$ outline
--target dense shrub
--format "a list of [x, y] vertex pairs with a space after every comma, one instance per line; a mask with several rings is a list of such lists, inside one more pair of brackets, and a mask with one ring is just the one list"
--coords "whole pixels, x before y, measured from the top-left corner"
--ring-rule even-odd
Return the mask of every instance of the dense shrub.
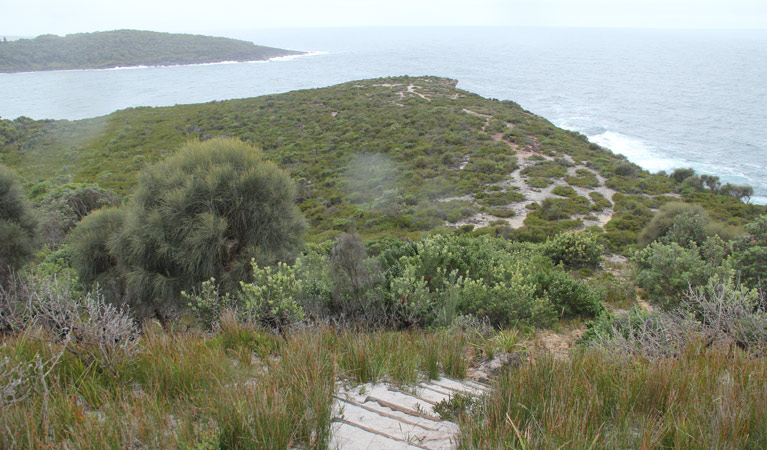
[[616, 276], [613, 272], [605, 271], [590, 279], [589, 278], [588, 283], [592, 290], [597, 291], [604, 302], [613, 304], [622, 305], [633, 303], [636, 295], [635, 291], [635, 287], [632, 281], [621, 276]]
[[593, 203], [592, 204], [591, 209], [595, 211], [600, 211], [612, 207], [612, 203], [600, 193], [596, 191], [589, 192], [589, 195]]
[[711, 277], [718, 274], [725, 279], [728, 271], [722, 264], [725, 250], [721, 242], [713, 238], [707, 241], [701, 249], [694, 244], [689, 248], [685, 248], [674, 242], [664, 244], [656, 241], [635, 254], [633, 260], [637, 265], [636, 284], [645, 290], [650, 300], [658, 304], [666, 310], [675, 307], [686, 292], [692, 287], [704, 286]]
[[48, 244], [55, 247], [61, 242], [69, 231], [84, 217], [92, 211], [105, 206], [115, 206], [120, 198], [113, 192], [101, 188], [96, 184], [67, 184], [48, 191], [36, 205], [41, 220], [40, 231], [41, 238]]
[[556, 264], [561, 264], [570, 269], [585, 267], [597, 267], [601, 261], [604, 248], [599, 242], [597, 235], [590, 232], [571, 232], [569, 233], [561, 233], [547, 241], [544, 247], [544, 253]]
[[162, 318], [186, 306], [180, 291], [191, 289], [202, 281], [215, 278], [226, 292], [237, 292], [241, 280], [248, 280], [253, 276], [251, 259], [255, 257], [258, 264], [268, 264], [278, 260], [292, 258], [305, 228], [304, 222], [295, 205], [295, 188], [289, 177], [272, 163], [265, 161], [259, 149], [232, 139], [220, 139], [199, 143], [188, 143], [178, 154], [143, 171], [137, 190], [124, 210], [122, 224], [117, 231], [106, 239], [107, 252], [103, 253], [105, 232], [91, 229], [101, 220], [114, 226], [118, 213], [107, 213], [91, 221], [85, 222], [84, 229], [75, 232], [78, 254], [74, 258], [83, 261], [101, 255], [99, 267], [88, 267], [87, 263], [81, 264], [87, 280], [95, 279], [104, 272], [98, 268], [109, 268], [108, 259], [113, 258], [126, 287], [127, 297], [139, 315], [151, 314]]
[[201, 283], [200, 287], [195, 287], [189, 292], [185, 291], [181, 291], [181, 295], [187, 302], [194, 315], [198, 318], [205, 329], [213, 329], [216, 324], [220, 321], [224, 312], [230, 309], [234, 315], [234, 311], [239, 305], [238, 298], [226, 292], [221, 292], [214, 277]]
[[507, 263], [498, 267], [500, 273], [497, 281], [464, 279], [458, 290], [460, 300], [458, 304], [458, 311], [463, 314], [469, 314], [486, 318], [492, 325], [505, 327], [510, 326], [527, 326], [544, 327], [553, 323], [556, 318], [556, 312], [551, 300], [545, 293], [541, 296], [537, 295], [537, 285], [529, 267], [524, 267], [525, 263], [521, 261]]
[[749, 287], [757, 288], [764, 292], [767, 287], [767, 215], [763, 215], [758, 218], [752, 223], [745, 226], [747, 234], [737, 241], [735, 245], [734, 258], [735, 266], [739, 272], [739, 277], [742, 283]]
[[527, 244], [511, 244], [504, 240], [485, 236], [473, 237], [467, 236], [435, 235], [416, 243], [410, 254], [400, 257], [397, 263], [386, 268], [387, 284], [398, 320], [407, 325], [427, 325], [436, 321], [441, 324], [448, 324], [457, 314], [472, 315], [486, 319], [495, 326], [522, 325], [549, 325], [556, 317], [555, 309], [547, 295], [537, 284], [536, 274], [551, 269], [551, 262], [541, 253], [540, 248]]
[[241, 288], [239, 296], [246, 312], [252, 319], [283, 334], [288, 326], [302, 320], [304, 316], [303, 309], [297, 304], [296, 300], [300, 295], [303, 288], [303, 283], [297, 276], [300, 271], [300, 262], [292, 266], [282, 262], [274, 266], [260, 267], [252, 260], [253, 272], [252, 282], [240, 282]]
[[373, 258], [368, 257], [366, 249], [357, 232], [340, 235], [335, 241], [330, 259], [330, 273], [333, 285], [333, 301], [332, 310], [344, 318], [358, 321], [370, 326], [377, 326], [386, 324], [387, 307], [380, 289], [383, 278], [378, 261]]
[[563, 271], [554, 269], [555, 270], [542, 271], [538, 273], [536, 283], [538, 287], [537, 297], [549, 297], [558, 315], [563, 318], [583, 317], [592, 318], [597, 316], [605, 309], [602, 303], [603, 292], [593, 288], [584, 282], [576, 279]]
[[564, 197], [574, 197], [578, 194], [577, 193], [572, 187], [568, 186], [557, 186], [552, 189], [552, 194]]
[[547, 187], [552, 184], [553, 184], [553, 180], [549, 178], [539, 177], [529, 177], [525, 179], [525, 183], [529, 186], [533, 188], [542, 189]]
[[662, 205], [660, 209], [653, 217], [651, 221], [643, 230], [639, 238], [640, 245], [644, 247], [652, 242], [669, 234], [665, 242], [675, 242], [685, 247], [689, 248], [690, 243], [701, 245], [707, 236], [707, 227], [711, 225], [711, 220], [705, 210], [700, 205], [678, 202], [671, 202]]
[[0, 164], [0, 283], [7, 279], [11, 271], [20, 267], [33, 254], [36, 223], [31, 213], [30, 208], [23, 196], [19, 184], [11, 171]]
[[606, 310], [603, 311], [586, 325], [586, 330], [577, 342], [581, 345], [598, 346], [613, 339], [627, 339], [641, 329], [647, 329], [646, 327], [656, 325], [650, 320], [658, 315], [650, 311], [639, 306], [635, 306], [623, 314], [617, 315]]
[[[121, 284], [119, 274], [117, 270], [117, 260], [109, 249], [109, 240], [115, 237], [121, 228], [125, 213], [124, 209], [113, 207], [98, 210], [86, 216], [73, 230], [68, 237], [68, 242], [71, 253], [71, 265], [76, 271], [80, 282], [87, 286], [99, 283], [103, 287], [108, 285]], [[118, 295], [123, 289], [117, 289], [114, 295]]]

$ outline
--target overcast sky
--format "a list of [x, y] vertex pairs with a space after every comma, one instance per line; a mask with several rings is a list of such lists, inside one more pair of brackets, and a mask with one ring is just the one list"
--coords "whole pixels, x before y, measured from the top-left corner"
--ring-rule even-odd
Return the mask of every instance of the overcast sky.
[[767, 0], [388, 0], [384, 2], [359, 0], [216, 0], [212, 1], [182, 0], [0, 0], [0, 35], [31, 36], [47, 33], [59, 34], [127, 28], [175, 32], [196, 32], [266, 28], [350, 26], [553, 26], [663, 28], [767, 28]]

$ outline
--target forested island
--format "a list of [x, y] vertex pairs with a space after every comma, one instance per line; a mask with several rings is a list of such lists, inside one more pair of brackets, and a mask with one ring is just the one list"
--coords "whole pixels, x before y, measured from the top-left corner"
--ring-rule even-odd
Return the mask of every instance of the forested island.
[[[255, 98], [158, 108], [140, 107], [86, 120], [0, 120], [0, 424], [0, 441], [13, 449], [74, 447], [318, 449], [388, 448], [413, 442], [426, 449], [625, 448], [767, 448], [767, 208], [749, 203], [753, 190], [684, 168], [653, 174], [574, 132], [563, 130], [512, 102], [489, 99], [456, 88], [456, 80], [433, 77], [391, 77]], [[418, 420], [429, 420], [432, 439], [421, 431], [401, 432]], [[390, 419], [387, 429], [359, 418], [361, 413]]]
[[42, 35], [35, 38], [0, 42], [0, 72], [44, 71], [49, 70], [90, 69], [137, 66], [175, 65], [209, 63], [228, 61], [258, 61], [282, 56], [299, 55], [303, 52], [256, 45], [250, 42], [228, 38], [186, 34], [178, 34], [133, 30], [117, 30], [113, 31], [71, 34], [62, 37], [54, 35]]

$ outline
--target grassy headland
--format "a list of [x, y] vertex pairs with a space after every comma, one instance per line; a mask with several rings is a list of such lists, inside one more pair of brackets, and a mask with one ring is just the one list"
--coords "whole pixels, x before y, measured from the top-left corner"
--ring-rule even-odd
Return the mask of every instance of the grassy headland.
[[[455, 397], [438, 409], [461, 425], [458, 448], [764, 448], [767, 444], [767, 359], [767, 217], [763, 206], [748, 204], [749, 188], [728, 185], [688, 169], [652, 174], [575, 133], [563, 130], [509, 102], [486, 99], [456, 88], [452, 79], [400, 77], [352, 82], [333, 87], [248, 99], [160, 108], [136, 108], [81, 121], [0, 120], [0, 162], [17, 171], [0, 170], [0, 262], [16, 271], [0, 273], [0, 448], [328, 448], [335, 382], [354, 384], [383, 380], [406, 386], [437, 377], [491, 376], [492, 392], [479, 399]], [[306, 245], [297, 235], [304, 227], [294, 199], [307, 220]]]
[[602, 225], [606, 242], [616, 251], [631, 247], [657, 207], [676, 199], [704, 204], [714, 218], [737, 227], [757, 216], [763, 209], [698, 185], [684, 185], [684, 179], [649, 173], [607, 150], [589, 142], [584, 136], [561, 129], [510, 102], [487, 99], [456, 88], [453, 79], [402, 77], [351, 82], [336, 86], [247, 99], [157, 108], [132, 108], [101, 117], [76, 121], [20, 119], [0, 122], [0, 162], [16, 170], [28, 183], [94, 182], [123, 194], [130, 194], [140, 168], [167, 157], [188, 140], [205, 140], [215, 137], [233, 137], [262, 148], [267, 157], [288, 171], [299, 187], [299, 206], [311, 224], [310, 240], [320, 241], [351, 228], [366, 236], [411, 236], [446, 225], [455, 227], [471, 223], [489, 233], [518, 236], [522, 240], [540, 241], [561, 231]]
[[72, 34], [64, 36], [44, 35], [31, 39], [20, 39], [0, 43], [0, 72], [16, 72], [75, 69], [92, 69], [148, 65], [173, 65], [207, 63], [227, 61], [249, 61], [264, 60], [275, 57], [301, 54], [300, 52], [256, 45], [250, 42], [226, 38], [186, 34], [177, 34], [132, 30], [118, 30], [114, 31]]

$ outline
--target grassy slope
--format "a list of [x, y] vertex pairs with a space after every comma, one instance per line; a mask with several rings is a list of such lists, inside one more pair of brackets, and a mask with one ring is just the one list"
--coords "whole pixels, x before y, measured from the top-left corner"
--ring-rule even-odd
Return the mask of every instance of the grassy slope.
[[[634, 239], [636, 234], [649, 220], [651, 209], [673, 198], [665, 195], [677, 188], [672, 180], [639, 170], [632, 176], [617, 176], [614, 169], [625, 160], [573, 133], [561, 129], [511, 103], [488, 99], [457, 89], [452, 79], [402, 77], [351, 82], [331, 87], [255, 98], [170, 107], [125, 109], [106, 116], [78, 121], [0, 121], [0, 161], [16, 169], [30, 184], [44, 180], [96, 182], [105, 187], [129, 194], [142, 166], [166, 157], [188, 140], [230, 135], [261, 146], [270, 158], [289, 171], [300, 187], [302, 209], [309, 219], [317, 239], [355, 226], [364, 235], [410, 235], [483, 212], [498, 219], [513, 215], [512, 207], [522, 200], [516, 187], [502, 184], [523, 161], [527, 166], [521, 174], [531, 184], [544, 178], [583, 187], [578, 196], [553, 195], [559, 214], [537, 211], [528, 215], [523, 237], [536, 240], [563, 229], [584, 227], [583, 216], [613, 205], [590, 196], [597, 173], [616, 194], [612, 199], [615, 211], [608, 234], [617, 248]], [[761, 209], [745, 205], [732, 198], [705, 194], [696, 201], [714, 205], [713, 217], [738, 225], [756, 214]], [[577, 168], [588, 169], [585, 177], [566, 176]], [[463, 196], [461, 200], [440, 203], [435, 200]], [[504, 232], [505, 223], [500, 223], [494, 231]], [[537, 201], [526, 209], [540, 207]]]
[[[282, 339], [257, 329], [230, 321], [214, 335], [191, 332], [166, 332], [150, 325], [144, 329], [135, 356], [118, 361], [113, 369], [104, 370], [99, 364], [64, 350], [60, 345], [43, 343], [54, 339], [37, 330], [30, 330], [16, 337], [0, 336], [0, 363], [7, 356], [10, 367], [21, 363], [22, 384], [17, 390], [30, 394], [23, 401], [6, 405], [0, 398], [0, 448], [164, 448], [203, 449], [226, 448], [248, 449], [327, 448], [330, 427], [332, 395], [337, 377], [354, 384], [383, 380], [414, 384], [441, 366], [452, 377], [465, 377], [470, 337], [459, 332], [348, 332], [325, 328], [307, 329]], [[25, 363], [34, 361], [37, 354], [41, 355], [48, 376], [39, 378]], [[56, 365], [49, 362], [62, 352]]]
[[700, 346], [675, 357], [652, 362], [640, 358], [621, 359], [601, 351], [587, 350], [575, 352], [566, 361], [544, 356], [536, 362], [505, 371], [494, 383], [495, 389], [480, 410], [462, 420], [462, 435], [459, 440], [459, 449], [558, 449], [562, 448], [597, 449], [758, 449], [767, 446], [767, 412], [763, 406], [767, 398], [766, 384], [767, 360], [748, 356], [736, 349]]
[[[66, 351], [54, 366], [49, 362], [64, 349], [42, 331], [30, 329], [18, 336], [0, 336], [0, 360], [6, 357], [11, 366], [20, 365], [23, 382], [18, 390], [30, 396], [0, 407], [0, 440], [5, 448], [270, 448], [327, 448], [330, 429], [332, 395], [337, 377], [353, 384], [382, 380], [408, 385], [426, 379], [440, 367], [451, 377], [464, 377], [469, 364], [477, 363], [489, 341], [476, 334], [457, 331], [365, 332], [317, 328], [296, 332], [283, 339], [242, 324], [223, 322], [218, 333], [166, 332], [150, 324], [145, 327], [133, 357], [117, 361], [114, 370], [106, 370], [96, 361]], [[621, 359], [591, 348], [574, 352], [566, 360], [538, 354], [529, 362], [505, 368], [493, 383], [493, 391], [459, 419], [461, 426], [459, 449], [659, 448], [722, 449], [763, 448], [767, 443], [766, 390], [767, 362], [734, 348], [708, 347], [701, 343], [678, 356], [654, 362], [638, 358]], [[48, 375], [40, 378], [32, 364], [40, 354]]]
[[226, 38], [184, 34], [176, 34], [131, 30], [119, 30], [103, 32], [73, 34], [62, 37], [51, 35], [0, 43], [0, 72], [9, 72], [113, 67], [119, 66], [184, 64], [229, 61], [265, 60], [272, 57], [298, 54], [299, 52], [255, 45], [250, 42]]

